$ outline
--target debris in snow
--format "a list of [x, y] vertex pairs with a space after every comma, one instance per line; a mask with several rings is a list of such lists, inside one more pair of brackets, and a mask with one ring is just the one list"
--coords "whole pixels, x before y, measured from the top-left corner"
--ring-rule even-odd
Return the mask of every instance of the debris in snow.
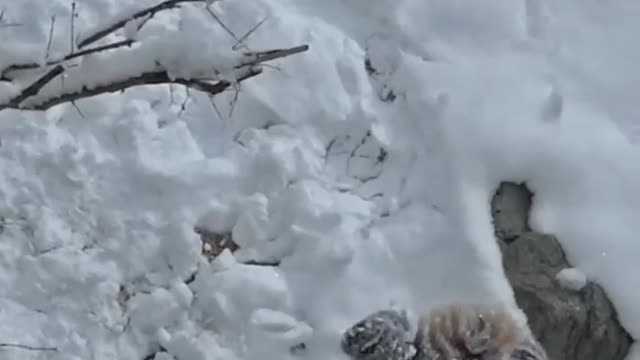
[[574, 290], [578, 291], [585, 287], [588, 281], [586, 275], [576, 268], [566, 268], [561, 270], [556, 274], [556, 278], [562, 286], [568, 289]]
[[551, 88], [543, 105], [542, 104], [541, 115], [543, 121], [548, 122], [554, 122], [559, 120], [562, 114], [564, 105], [563, 102], [564, 102], [563, 98], [561, 94], [555, 85], [551, 87]]
[[341, 347], [344, 352], [355, 360], [405, 360], [410, 358], [415, 354], [415, 349], [411, 344], [411, 339], [408, 333], [410, 326], [406, 313], [393, 310], [380, 310], [369, 315], [356, 323], [344, 332], [341, 341]]
[[233, 253], [239, 249], [239, 246], [234, 241], [231, 233], [225, 233], [219, 234], [196, 228], [195, 232], [200, 235], [201, 243], [202, 253], [210, 262], [217, 257], [226, 249], [227, 249]]

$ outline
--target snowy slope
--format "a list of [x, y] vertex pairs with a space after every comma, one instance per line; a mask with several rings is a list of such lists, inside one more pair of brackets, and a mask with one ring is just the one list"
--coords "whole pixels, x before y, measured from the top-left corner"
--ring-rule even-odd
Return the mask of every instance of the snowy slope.
[[[532, 226], [558, 235], [574, 267], [607, 289], [627, 330], [640, 338], [640, 266], [637, 261], [640, 205], [640, 167], [635, 114], [639, 51], [632, 40], [639, 30], [640, 5], [630, 1], [460, 0], [349, 1], [336, 0], [226, 0], [215, 8], [233, 31], [242, 34], [265, 17], [269, 20], [247, 40], [250, 47], [260, 50], [309, 43], [309, 52], [277, 62], [280, 66], [244, 83], [232, 116], [228, 117], [233, 92], [214, 98], [224, 119], [218, 117], [207, 97], [193, 93], [184, 111], [184, 88], [146, 87], [77, 102], [78, 109], [68, 103], [44, 113], [0, 111], [0, 215], [7, 220], [0, 237], [0, 342], [54, 349], [0, 348], [0, 359], [142, 359], [162, 346], [177, 359], [288, 359], [290, 346], [306, 343], [305, 359], [344, 359], [336, 343], [342, 329], [371, 311], [390, 305], [408, 309], [412, 319], [427, 306], [456, 299], [495, 300], [513, 304], [512, 293], [503, 275], [490, 221], [489, 198], [500, 180], [525, 180], [536, 193]], [[51, 49], [61, 54], [68, 50], [69, 1], [0, 0], [8, 20], [22, 23], [21, 28], [0, 28], [0, 65], [40, 57], [46, 46], [51, 14], [59, 27]], [[193, 230], [196, 223], [216, 231], [231, 231], [242, 248], [238, 259], [282, 260], [278, 268], [242, 264], [226, 253], [210, 264], [200, 255], [200, 240]], [[80, 0], [76, 31], [85, 31], [152, 1]], [[173, 11], [146, 26], [148, 34], [175, 29], [187, 12]], [[122, 286], [131, 297], [121, 309]], [[368, 77], [364, 58], [376, 74]]]

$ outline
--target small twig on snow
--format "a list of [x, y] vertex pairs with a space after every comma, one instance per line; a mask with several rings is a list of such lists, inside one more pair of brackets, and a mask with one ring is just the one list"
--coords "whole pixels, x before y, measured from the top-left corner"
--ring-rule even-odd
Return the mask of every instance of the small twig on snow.
[[185, 87], [185, 98], [182, 104], [181, 103], [181, 108], [177, 116], [179, 119], [185, 110], [186, 111], [187, 106], [190, 100], [191, 100], [191, 96], [190, 92], [189, 87]]
[[212, 95], [208, 95], [209, 99], [212, 106], [217, 115], [223, 123], [224, 125], [225, 121], [215, 102], [214, 96]]
[[72, 54], [75, 50], [75, 40], [74, 42], [75, 34], [75, 27], [76, 7], [76, 0], [73, 0], [71, 6], [71, 11], [70, 32], [70, 53]]
[[233, 87], [234, 87], [234, 96], [230, 103], [229, 116], [229, 118], [231, 118], [236, 104], [238, 100], [240, 89], [240, 83], [236, 83]]
[[0, 343], [0, 347], [9, 348], [16, 348], [33, 351], [58, 351], [58, 348], [54, 347], [42, 347], [32, 346], [20, 344], [4, 343]]
[[86, 120], [86, 118], [83, 113], [77, 105], [75, 100], [73, 101], [71, 101], [71, 103], [74, 108], [78, 113], [81, 117], [82, 118]]
[[208, 5], [206, 8], [207, 11], [216, 21], [231, 37], [239, 43], [240, 41], [236, 35], [230, 29], [230, 28], [225, 25], [221, 20], [213, 11]]
[[48, 60], [50, 53], [53, 37], [54, 30], [56, 18], [54, 14], [52, 17], [51, 15], [51, 21], [50, 26], [49, 37], [46, 49], [45, 58], [45, 60]]
[[262, 25], [268, 18], [266, 16], [264, 19], [259, 22], [244, 35], [238, 39], [237, 40], [236, 44], [233, 45], [232, 50], [235, 50], [234, 51], [246, 46], [244, 43], [244, 41]]
[[[94, 53], [110, 50], [132, 45], [134, 41], [132, 40], [123, 40], [117, 42], [88, 49], [83, 50], [68, 54], [61, 58], [53, 60], [47, 61], [46, 64], [48, 66], [59, 64], [66, 61], [76, 58]], [[8, 74], [15, 71], [24, 70], [28, 70], [37, 69], [41, 67], [41, 65], [36, 63], [30, 63], [24, 64], [12, 65], [3, 70], [0, 77], [6, 78]]]
[[302, 45], [291, 48], [285, 49], [280, 49], [267, 51], [257, 52], [249, 52], [244, 54], [250, 59], [236, 66], [236, 68], [240, 68], [248, 65], [252, 65], [285, 57], [307, 51], [310, 47], [307, 45]]
[[[107, 84], [94, 87], [90, 89], [85, 87], [79, 90], [60, 94], [55, 97], [47, 99], [41, 103], [29, 106], [23, 106], [22, 109], [35, 110], [45, 110], [62, 103], [73, 101], [106, 93], [120, 91], [131, 87], [143, 85], [152, 85], [173, 83], [184, 85], [214, 95], [222, 92], [232, 85], [226, 81], [220, 81], [212, 84], [201, 80], [185, 79], [172, 79], [166, 71], [157, 71], [155, 72], [148, 72], [143, 74]], [[259, 68], [251, 69], [236, 81], [242, 81], [255, 76], [263, 71]]]

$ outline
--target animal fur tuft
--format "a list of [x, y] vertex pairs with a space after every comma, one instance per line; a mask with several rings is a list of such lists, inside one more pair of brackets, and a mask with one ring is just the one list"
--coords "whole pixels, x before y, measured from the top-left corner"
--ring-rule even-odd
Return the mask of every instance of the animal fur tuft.
[[417, 353], [413, 360], [442, 360], [465, 359], [496, 360], [547, 360], [548, 358], [543, 348], [533, 336], [525, 323], [519, 322], [507, 308], [500, 305], [450, 304], [435, 308], [427, 314], [421, 317], [418, 323], [418, 329], [414, 342]]

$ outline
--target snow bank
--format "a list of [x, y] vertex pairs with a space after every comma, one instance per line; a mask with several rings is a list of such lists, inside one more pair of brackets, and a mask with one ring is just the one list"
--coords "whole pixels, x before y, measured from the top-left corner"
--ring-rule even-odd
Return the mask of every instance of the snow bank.
[[[187, 94], [178, 87], [145, 87], [77, 102], [82, 115], [69, 103], [42, 113], [0, 111], [0, 215], [7, 221], [0, 234], [0, 341], [58, 348], [53, 352], [1, 349], [3, 358], [96, 359], [140, 359], [163, 348], [156, 359], [251, 359], [258, 349], [265, 360], [294, 358], [291, 348], [303, 342], [309, 359], [344, 359], [337, 342], [342, 330], [368, 313], [391, 305], [406, 309], [412, 322], [424, 308], [450, 300], [499, 300], [513, 305], [513, 295], [504, 277], [491, 223], [488, 200], [500, 180], [525, 180], [535, 192], [532, 227], [558, 235], [572, 264], [608, 290], [627, 330], [640, 337], [640, 288], [628, 285], [640, 276], [637, 219], [640, 203], [635, 186], [640, 178], [633, 132], [638, 51], [624, 40], [636, 33], [639, 4], [535, 1], [480, 1], [475, 6], [458, 1], [371, 1], [366, 4], [308, 0], [259, 1], [235, 0], [216, 4], [215, 10], [236, 34], [243, 34], [265, 17], [269, 19], [246, 43], [258, 50], [308, 42], [312, 48], [302, 56], [281, 61], [281, 71], [269, 69], [245, 84], [230, 118], [231, 92], [214, 98], [222, 118], [218, 118], [207, 97], [192, 93], [184, 112], [181, 108]], [[215, 54], [214, 40], [229, 46], [235, 43], [205, 14], [186, 6], [183, 10], [162, 16], [135, 36], [150, 43], [133, 49], [114, 67], [104, 65], [108, 55], [98, 56], [72, 71], [96, 81], [135, 70], [143, 62], [127, 61], [134, 52], [159, 56], [180, 71], [186, 62], [205, 72]], [[42, 60], [51, 14], [57, 14], [57, 24], [68, 24], [68, 1], [5, 1], [7, 15], [24, 22], [23, 27], [2, 29], [0, 65], [20, 59]], [[194, 225], [216, 232], [231, 232], [243, 247], [235, 257], [226, 251], [210, 265], [202, 256]], [[84, 34], [137, 1], [80, 1], [77, 28]], [[69, 35], [61, 26], [52, 45], [53, 55], [67, 52]], [[238, 263], [248, 260], [281, 262], [277, 268]], [[194, 36], [183, 43], [178, 35], [181, 28]]]

